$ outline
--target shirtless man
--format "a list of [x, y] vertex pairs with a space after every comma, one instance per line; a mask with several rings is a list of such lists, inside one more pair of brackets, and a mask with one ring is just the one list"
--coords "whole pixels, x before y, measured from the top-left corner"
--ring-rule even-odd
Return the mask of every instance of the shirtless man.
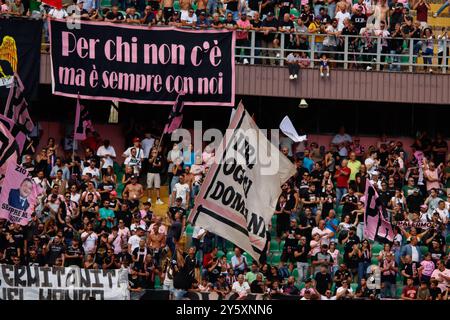
[[192, 10], [193, 1], [195, 0], [180, 0], [179, 5], [180, 3], [181, 19], [182, 20], [186, 20], [186, 17], [188, 17], [189, 11], [191, 8]]
[[185, 169], [185, 173], [184, 176], [185, 176], [184, 180], [189, 186], [192, 191], [192, 186], [195, 180], [195, 178], [194, 174], [191, 173], [190, 168], [188, 165]]
[[208, 0], [196, 0], [197, 6], [196, 15], [199, 16], [201, 11], [206, 11], [207, 13], [207, 6]]
[[375, 17], [375, 26], [378, 27], [379, 27], [381, 21], [383, 21], [387, 24], [385, 25], [389, 25], [389, 7], [386, 0], [380, 0], [380, 1], [376, 6], [376, 12], [378, 16], [379, 17]]
[[140, 199], [144, 194], [144, 189], [142, 185], [138, 183], [137, 184], [138, 179], [137, 176], [133, 175], [132, 177], [131, 175], [131, 183], [126, 186], [123, 192], [125, 194], [127, 192], [130, 203], [130, 210], [132, 210], [140, 205], [139, 204]]
[[174, 4], [174, 0], [162, 0], [163, 11], [164, 21], [167, 25], [170, 19], [173, 15], [174, 11], [173, 4]]
[[166, 241], [165, 236], [164, 234], [159, 232], [159, 227], [156, 223], [153, 226], [152, 232], [153, 231], [148, 238], [148, 246], [153, 252], [154, 257], [156, 266], [159, 266], [161, 255], [161, 253], [162, 249], [166, 246], [165, 239]]

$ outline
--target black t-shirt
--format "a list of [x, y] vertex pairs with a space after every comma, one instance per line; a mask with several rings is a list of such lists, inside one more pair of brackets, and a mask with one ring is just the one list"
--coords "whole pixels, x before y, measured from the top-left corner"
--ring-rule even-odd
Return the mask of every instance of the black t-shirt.
[[[341, 202], [344, 202], [342, 210], [342, 216], [349, 215], [351, 215], [351, 211], [352, 211], [358, 208], [357, 207], [358, 198], [354, 195], [347, 194], [342, 197]], [[355, 220], [352, 216], [352, 224]]]
[[231, 1], [227, 3], [227, 10], [234, 11], [238, 11], [238, 0], [231, 0]]
[[328, 273], [322, 274], [321, 272], [317, 272], [315, 276], [316, 286], [317, 291], [321, 294], [324, 295], [327, 289], [328, 291], [329, 285], [332, 281], [331, 275]]
[[169, 208], [169, 212], [173, 220], [175, 220], [175, 214], [178, 212], [182, 213], [181, 214], [181, 220], [184, 216], [185, 218], [187, 214], [186, 208], [174, 206]]
[[16, 244], [19, 248], [23, 248], [24, 246], [24, 231], [21, 229], [17, 230], [15, 228], [12, 232], [12, 235], [14, 239]]
[[327, 217], [330, 210], [334, 208], [334, 202], [335, 204], [334, 198], [335, 200], [336, 196], [333, 191], [329, 192], [330, 191], [326, 191], [321, 194], [321, 198], [323, 198], [326, 200], [325, 201], [322, 205], [322, 218], [323, 218]]
[[305, 245], [298, 244], [294, 251], [296, 251], [301, 254], [297, 257], [294, 259], [298, 262], [308, 263], [308, 255], [310, 251], [310, 248], [309, 243], [305, 243]]
[[348, 241], [345, 243], [345, 247], [344, 248], [346, 252], [351, 251], [354, 244], [359, 244], [360, 242], [360, 241], [359, 237], [355, 234], [354, 235], [349, 237]]
[[119, 261], [121, 263], [125, 262], [123, 261], [128, 261], [130, 264], [132, 261], [132, 257], [128, 252], [123, 253], [123, 252], [118, 253], [116, 256], [117, 261]]
[[[255, 20], [251, 20], [250, 22], [253, 28], [261, 28], [263, 24], [261, 20], [259, 20], [256, 22]], [[256, 32], [256, 35], [255, 40], [260, 41], [262, 38], [262, 34], [260, 32]]]
[[387, 191], [380, 191], [379, 194], [379, 198], [381, 202], [384, 206], [385, 207], [387, 207], [390, 201], [393, 196], [393, 195], [390, 191], [386, 190]]
[[129, 228], [130, 228], [132, 220], [132, 213], [129, 211], [119, 211], [115, 213], [115, 217], [117, 221], [122, 220], [124, 221], [124, 225]]
[[296, 237], [300, 235], [300, 230], [298, 227], [292, 228], [294, 227], [290, 227], [288, 231], [287, 230], [288, 235], [285, 240], [285, 244], [284, 247], [287, 248], [289, 247], [293, 248], [297, 246], [298, 240]]
[[[413, 262], [406, 264], [404, 264], [402, 271], [405, 271], [406, 274], [410, 276], [413, 276], [415, 269], [415, 277], [413, 277], [414, 282], [413, 285], [416, 286], [419, 284], [418, 268], [421, 266], [416, 262], [414, 260]], [[404, 285], [406, 285], [407, 279], [408, 278], [404, 277]]]
[[148, 1], [148, 5], [150, 5], [153, 11], [155, 11], [159, 10], [160, 6], [160, 5], [159, 1]]
[[[65, 253], [68, 255], [75, 255], [79, 256], [80, 255], [84, 255], [84, 251], [83, 247], [79, 246], [76, 248], [72, 247], [74, 246], [70, 246], [66, 249]], [[80, 267], [81, 269], [82, 265], [82, 258], [76, 257], [78, 258], [66, 258], [65, 261], [65, 266], [74, 265], [76, 265]]]
[[[162, 158], [159, 154], [152, 163], [149, 163], [148, 170], [149, 173], [161, 173], [162, 170]], [[161, 165], [161, 166], [156, 166], [154, 165]]]
[[312, 229], [316, 226], [316, 222], [314, 217], [312, 216], [308, 217], [304, 214], [301, 214], [299, 220], [300, 220], [299, 225], [303, 227], [307, 227], [309, 225], [310, 227], [301, 230], [301, 235], [306, 237], [308, 244], [311, 239], [311, 235]]
[[233, 19], [231, 20], [226, 19], [223, 23], [223, 26], [226, 27], [232, 27], [236, 26], [236, 22]]
[[49, 248], [48, 254], [47, 257], [47, 263], [50, 265], [54, 265], [56, 261], [57, 258], [61, 256], [64, 252], [64, 245], [61, 243], [57, 244], [53, 243]]
[[130, 274], [128, 278], [130, 288], [134, 289], [143, 288], [143, 282], [140, 276], [134, 277]]
[[371, 292], [368, 288], [367, 286], [363, 288], [361, 287], [363, 286], [358, 286], [356, 290], [356, 293], [362, 293], [361, 297], [367, 298], [370, 297], [371, 293]]
[[432, 288], [430, 287], [429, 289], [430, 295], [432, 299], [432, 300], [436, 300], [438, 296], [438, 295], [442, 293], [441, 289], [438, 287]]
[[355, 27], [358, 31], [358, 34], [360, 30], [365, 27], [367, 22], [367, 18], [365, 14], [358, 15], [354, 14], [351, 18], [351, 20], [353, 23]]
[[[118, 20], [124, 20], [124, 17], [122, 13], [121, 12], [117, 12], [117, 14], [115, 14], [111, 11], [110, 11], [106, 14], [106, 18], [110, 20], [113, 20], [115, 18]], [[100, 162], [95, 162], [98, 163]]]
[[173, 238], [178, 241], [181, 237], [182, 229], [182, 223], [179, 221], [174, 221], [170, 227], [169, 228], [167, 235], [168, 238]]
[[309, 24], [313, 22], [314, 20], [314, 14], [310, 12], [310, 13], [303, 12], [300, 14], [300, 18], [304, 23], [306, 27], [309, 27]]
[[17, 249], [18, 247], [15, 242], [8, 242], [5, 248], [5, 257], [4, 257], [6, 261], [12, 262], [12, 257], [14, 257], [18, 255], [17, 253]]
[[[270, 21], [266, 18], [263, 22], [262, 26], [265, 27], [271, 27], [278, 28], [278, 20], [275, 18], [274, 18]], [[263, 35], [263, 39], [264, 39], [267, 41], [273, 41], [273, 40], [275, 36], [276, 35], [272, 32], [268, 32], [270, 33], [267, 35]]]
[[[316, 201], [318, 198], [318, 196], [316, 192], [315, 191], [313, 192], [309, 190], [303, 194], [302, 197], [305, 201]], [[313, 208], [317, 207], [317, 204], [315, 203], [311, 204], [303, 204], [303, 208]]]
[[262, 286], [264, 283], [263, 281], [259, 281], [255, 279], [250, 285], [251, 294], [252, 293], [260, 293], [260, 294], [264, 293]]
[[275, 0], [262, 0], [262, 4], [268, 4], [263, 8], [261, 8], [261, 15], [267, 15], [268, 12], [272, 12], [274, 15], [275, 11], [275, 6], [277, 1]]
[[336, 284], [336, 288], [340, 287], [342, 285], [342, 281], [351, 278], [352, 275], [350, 271], [348, 270], [340, 270], [340, 269], [335, 272], [334, 277], [338, 278], [337, 279], [335, 282]]
[[133, 257], [138, 261], [135, 261], [135, 265], [141, 269], [143, 268], [145, 258], [148, 252], [147, 252], [146, 248], [144, 248], [138, 247], [134, 249], [132, 253]]
[[281, 29], [286, 30], [293, 30], [295, 28], [293, 22], [290, 20], [287, 21], [287, 22], [283, 20], [280, 20], [279, 23], [278, 27]]

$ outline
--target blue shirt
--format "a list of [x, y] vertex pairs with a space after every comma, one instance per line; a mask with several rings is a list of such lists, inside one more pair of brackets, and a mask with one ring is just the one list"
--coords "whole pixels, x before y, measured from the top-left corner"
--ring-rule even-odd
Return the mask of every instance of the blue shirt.
[[310, 173], [313, 170], [314, 162], [313, 160], [307, 157], [304, 157], [303, 162], [303, 167], [307, 169]]
[[[99, 211], [100, 219], [105, 219], [105, 220], [110, 217], [114, 218], [115, 217], [114, 213], [111, 209], [103, 208], [105, 207], [101, 208], [100, 209]], [[112, 222], [108, 220], [106, 224], [108, 228], [111, 228], [112, 226]]]
[[335, 236], [332, 238], [335, 238], [337, 232], [338, 231], [332, 228], [332, 224], [336, 226], [336, 228], [339, 224], [339, 220], [336, 218], [332, 218], [334, 219], [328, 220], [326, 221], [325, 228], [329, 229], [330, 230], [335, 233]]

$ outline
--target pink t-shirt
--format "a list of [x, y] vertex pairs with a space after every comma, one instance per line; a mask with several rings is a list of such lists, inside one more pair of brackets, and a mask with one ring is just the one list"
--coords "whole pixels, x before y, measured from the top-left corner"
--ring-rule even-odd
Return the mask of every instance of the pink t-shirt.
[[[428, 179], [426, 183], [427, 191], [428, 191], [434, 188], [439, 189], [440, 189], [440, 185], [439, 180], [437, 181], [429, 182]], [[438, 179], [438, 171], [436, 168], [434, 171], [428, 170], [425, 171], [426, 176], [431, 178], [434, 179]]]
[[[240, 40], [244, 40], [248, 39], [248, 31], [244, 31], [238, 30], [236, 32], [236, 39]], [[251, 24], [249, 20], [242, 21], [244, 20], [239, 19], [236, 24], [240, 28], [248, 28], [252, 25]]]
[[422, 272], [423, 275], [427, 276], [431, 276], [431, 275], [435, 269], [435, 265], [433, 261], [430, 261], [424, 260], [420, 263], [423, 268], [424, 268]]

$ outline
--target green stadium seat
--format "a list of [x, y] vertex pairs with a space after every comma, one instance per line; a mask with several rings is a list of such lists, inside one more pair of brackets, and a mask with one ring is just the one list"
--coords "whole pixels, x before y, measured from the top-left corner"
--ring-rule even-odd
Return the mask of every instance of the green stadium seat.
[[107, 7], [111, 7], [112, 5], [112, 1], [110, 0], [101, 0], [101, 6], [102, 8]]
[[285, 240], [281, 240], [280, 242], [279, 249], [280, 252], [283, 250], [285, 242]]
[[298, 18], [300, 13], [299, 12], [296, 8], [291, 8], [290, 11], [290, 15], [292, 15], [296, 18]]
[[175, 11], [180, 11], [180, 5], [178, 0], [175, 0], [173, 6]]
[[340, 217], [342, 215], [342, 211], [343, 207], [344, 206], [340, 205], [336, 208], [336, 214]]
[[227, 261], [230, 262], [231, 262], [231, 258], [234, 256], [234, 252], [232, 251], [228, 251], [226, 257], [227, 255]]
[[378, 256], [379, 252], [383, 250], [384, 246], [385, 245], [375, 242], [372, 246], [372, 255], [374, 256]]
[[350, 286], [353, 292], [354, 293], [355, 293], [358, 286], [358, 284], [356, 283], [351, 283]]
[[450, 234], [448, 234], [446, 238], [446, 244], [449, 245], [450, 245]]
[[222, 251], [220, 250], [219, 250], [217, 256], [220, 258], [226, 254]]
[[229, 251], [234, 251], [235, 246], [232, 242], [228, 241], [226, 241], [226, 249]]
[[281, 253], [273, 253], [271, 259], [271, 264], [277, 266], [280, 262], [281, 257]]
[[396, 295], [397, 298], [400, 298], [402, 294], [403, 286], [404, 285], [399, 285], [401, 286], [397, 286]]
[[186, 227], [186, 233], [188, 236], [192, 236], [194, 228], [192, 225], [188, 224]]
[[248, 265], [251, 265], [253, 261], [253, 258], [246, 252], [245, 252], [242, 254], [246, 257]]
[[292, 274], [297, 282], [299, 275], [298, 269], [296, 267], [293, 271], [293, 272]]
[[162, 288], [161, 283], [160, 277], [159, 276], [155, 276], [155, 285], [154, 283], [155, 289], [160, 289]]
[[270, 243], [270, 252], [275, 252], [279, 251], [279, 245], [277, 241], [278, 240], [271, 240]]
[[424, 254], [428, 253], [429, 250], [427, 246], [422, 246], [420, 247], [422, 255], [426, 255]]
[[377, 256], [372, 256], [371, 263], [373, 265], [378, 265], [379, 263], [378, 258], [377, 260]]

